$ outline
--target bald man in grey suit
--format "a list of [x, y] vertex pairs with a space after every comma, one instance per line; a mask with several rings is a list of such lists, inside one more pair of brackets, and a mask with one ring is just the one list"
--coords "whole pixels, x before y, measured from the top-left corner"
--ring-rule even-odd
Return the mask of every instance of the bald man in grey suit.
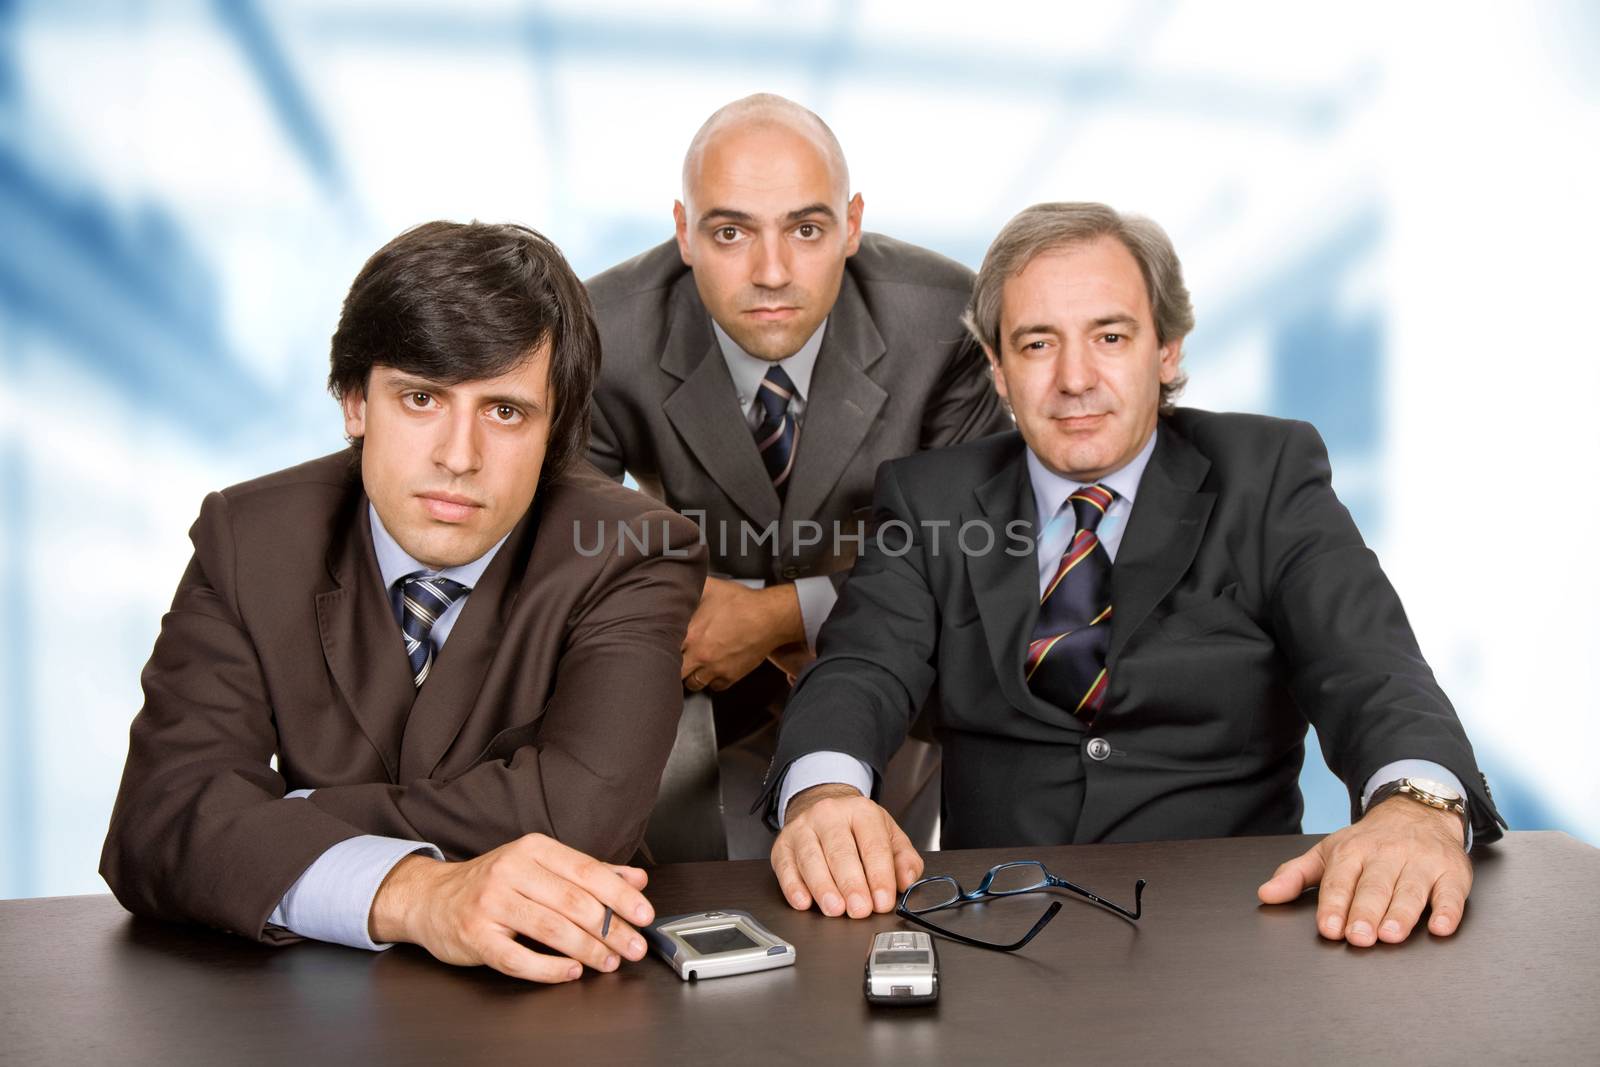
[[[771, 753], [771, 732], [793, 676], [811, 658], [815, 637], [855, 556], [878, 465], [886, 460], [1007, 430], [1012, 424], [990, 386], [981, 351], [964, 336], [959, 318], [971, 289], [972, 271], [933, 252], [861, 229], [863, 198], [849, 195], [848, 171], [836, 138], [818, 116], [782, 98], [762, 95], [729, 104], [706, 121], [688, 150], [674, 238], [588, 281], [606, 353], [594, 405], [590, 460], [615, 477], [630, 473], [643, 490], [701, 521], [713, 569], [684, 646], [683, 677], [689, 691], [712, 690], [732, 855], [765, 855], [771, 838], [755, 819], [745, 817]], [[917, 796], [936, 766], [929, 752], [913, 743], [885, 781], [887, 795]]]

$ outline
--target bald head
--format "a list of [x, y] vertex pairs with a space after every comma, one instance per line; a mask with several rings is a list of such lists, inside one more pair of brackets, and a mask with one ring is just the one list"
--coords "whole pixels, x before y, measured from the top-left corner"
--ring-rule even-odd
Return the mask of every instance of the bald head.
[[842, 204], [849, 196], [848, 167], [841, 147], [834, 133], [822, 119], [809, 109], [776, 94], [758, 93], [732, 102], [718, 109], [700, 127], [691, 142], [684, 159], [682, 178], [682, 195], [686, 203], [692, 203], [699, 178], [708, 157], [719, 157], [751, 134], [757, 135], [758, 139], [788, 141], [801, 151], [808, 146], [828, 172], [835, 199]]
[[846, 259], [859, 248], [863, 202], [859, 194], [852, 197], [843, 153], [833, 133], [814, 113], [781, 97], [763, 94], [738, 100], [714, 112], [693, 139], [684, 162], [682, 200], [674, 205], [676, 235], [682, 259], [692, 269], [699, 294], [712, 317], [749, 354], [775, 362], [793, 355], [822, 324], [840, 293]]

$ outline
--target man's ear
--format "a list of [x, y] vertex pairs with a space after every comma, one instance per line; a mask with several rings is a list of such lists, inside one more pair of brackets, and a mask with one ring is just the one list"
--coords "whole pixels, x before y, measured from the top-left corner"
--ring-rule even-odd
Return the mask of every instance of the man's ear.
[[346, 436], [352, 439], [363, 438], [365, 431], [365, 416], [366, 400], [364, 387], [363, 389], [351, 389], [342, 394], [340, 402], [344, 417]]
[[684, 264], [692, 268], [692, 256], [689, 244], [688, 233], [688, 222], [686, 209], [682, 201], [674, 200], [673, 214], [675, 226], [675, 234], [681, 258]]
[[864, 207], [864, 202], [861, 193], [856, 193], [847, 204], [846, 220], [847, 228], [847, 244], [846, 257], [853, 256], [858, 250], [860, 245]]
[[1179, 337], [1159, 347], [1159, 381], [1164, 384], [1170, 383], [1177, 377], [1182, 356], [1182, 350], [1183, 338]]

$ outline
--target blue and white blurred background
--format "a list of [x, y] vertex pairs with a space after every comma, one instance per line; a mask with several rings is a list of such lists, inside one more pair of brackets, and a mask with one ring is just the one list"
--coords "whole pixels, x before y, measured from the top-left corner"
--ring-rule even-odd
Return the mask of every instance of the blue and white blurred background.
[[[1381, 556], [1515, 828], [1561, 828], [1600, 843], [1600, 580], [1595, 561], [1600, 425], [1592, 413], [1599, 345], [1590, 327], [1600, 233], [1600, 13], [1593, 4], [891, 3], [868, 0], [726, 0], [676, 8], [647, 0], [126, 2], [0, 0], [0, 669], [0, 897], [103, 891], [95, 867], [139, 694], [138, 675], [189, 551], [185, 534], [204, 492], [338, 448], [341, 424], [322, 383], [339, 301], [365, 256], [404, 227], [433, 218], [525, 221], [552, 236], [585, 276], [668, 236], [681, 152], [702, 118], [722, 102], [761, 89], [796, 97], [828, 118], [845, 146], [870, 225], [977, 265], [988, 239], [1016, 209], [1042, 199], [1101, 199], [1165, 223], [1184, 258], [1200, 321], [1187, 347], [1191, 404], [1307, 418], [1320, 426], [1333, 452], [1337, 487]], [[1321, 767], [1308, 772], [1308, 831], [1345, 821], [1343, 793]]]

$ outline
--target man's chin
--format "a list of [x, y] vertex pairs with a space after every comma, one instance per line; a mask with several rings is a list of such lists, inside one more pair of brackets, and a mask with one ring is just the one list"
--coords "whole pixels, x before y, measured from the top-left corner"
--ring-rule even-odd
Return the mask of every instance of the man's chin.
[[481, 538], [462, 531], [436, 528], [431, 530], [415, 531], [406, 540], [396, 539], [404, 550], [416, 560], [433, 570], [441, 570], [470, 563], [482, 556], [492, 542], [480, 545]]
[[1092, 482], [1108, 473], [1108, 451], [1101, 449], [1086, 449], [1081, 447], [1069, 449], [1058, 448], [1050, 451], [1035, 450], [1045, 465], [1058, 475], [1075, 481]]
[[775, 362], [787, 358], [797, 352], [810, 335], [810, 331], [803, 333], [786, 325], [767, 329], [742, 329], [737, 332], [730, 330], [726, 331], [740, 348], [753, 357], [771, 362]]

